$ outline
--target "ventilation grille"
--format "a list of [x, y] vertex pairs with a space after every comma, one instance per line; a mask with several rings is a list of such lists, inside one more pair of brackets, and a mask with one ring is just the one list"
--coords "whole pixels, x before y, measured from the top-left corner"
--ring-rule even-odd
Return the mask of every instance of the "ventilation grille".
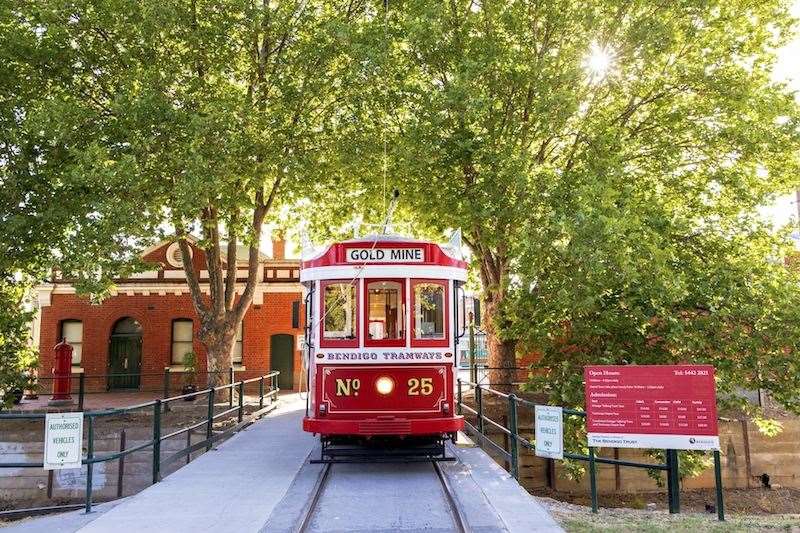
[[367, 420], [359, 423], [359, 433], [380, 434], [399, 434], [410, 433], [411, 429], [411, 424], [409, 420]]

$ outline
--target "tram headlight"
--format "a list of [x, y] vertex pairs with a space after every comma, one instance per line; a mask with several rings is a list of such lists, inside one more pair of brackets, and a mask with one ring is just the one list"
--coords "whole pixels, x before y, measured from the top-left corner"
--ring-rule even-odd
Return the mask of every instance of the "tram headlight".
[[387, 376], [381, 376], [376, 380], [375, 384], [377, 392], [382, 395], [386, 395], [390, 394], [393, 390], [395, 384], [393, 379]]

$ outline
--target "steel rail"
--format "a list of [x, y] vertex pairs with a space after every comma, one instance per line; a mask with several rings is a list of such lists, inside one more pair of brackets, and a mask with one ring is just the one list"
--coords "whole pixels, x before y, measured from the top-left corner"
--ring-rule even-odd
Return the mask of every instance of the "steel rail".
[[312, 518], [329, 478], [332, 465], [331, 463], [325, 463], [322, 472], [314, 486], [311, 493], [311, 498], [308, 504], [304, 509], [293, 533], [303, 533], [309, 530]]
[[446, 499], [451, 512], [456, 530], [461, 533], [470, 533], [467, 520], [453, 493], [453, 491], [448, 481], [437, 462], [433, 461], [433, 467], [440, 482]]

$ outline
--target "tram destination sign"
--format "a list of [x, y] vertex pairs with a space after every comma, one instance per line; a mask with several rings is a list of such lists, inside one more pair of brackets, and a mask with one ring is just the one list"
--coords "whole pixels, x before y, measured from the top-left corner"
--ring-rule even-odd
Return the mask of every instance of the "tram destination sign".
[[714, 369], [711, 365], [630, 365], [626, 366], [584, 366], [585, 396], [586, 400], [588, 445], [599, 447], [716, 450], [719, 446]]
[[412, 248], [350, 248], [346, 250], [346, 261], [349, 263], [421, 263], [425, 261], [424, 247], [414, 247]]
[[66, 412], [64, 413], [46, 413], [45, 420], [44, 470], [75, 468], [81, 468], [82, 454], [83, 412]]

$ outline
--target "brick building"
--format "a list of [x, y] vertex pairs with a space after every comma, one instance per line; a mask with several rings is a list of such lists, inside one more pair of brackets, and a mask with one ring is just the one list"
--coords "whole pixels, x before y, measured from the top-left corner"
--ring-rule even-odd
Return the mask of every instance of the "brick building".
[[[53, 366], [53, 347], [63, 336], [73, 347], [73, 373], [85, 374], [87, 390], [95, 391], [121, 389], [157, 390], [163, 385], [165, 369], [170, 369], [174, 386], [179, 388], [184, 354], [192, 350], [197, 356], [200, 386], [206, 382], [206, 351], [197, 338], [199, 323], [190, 296], [177, 243], [163, 242], [142, 253], [143, 260], [153, 265], [153, 269], [117, 281], [113, 294], [97, 305], [76, 294], [74, 287], [66, 280], [57, 279], [37, 287], [39, 314], [33, 331], [40, 348], [40, 374], [49, 375]], [[297, 388], [301, 380], [301, 354], [303, 327], [303, 310], [298, 261], [284, 258], [284, 241], [273, 241], [273, 258], [262, 255], [258, 282], [252, 303], [241, 324], [233, 357], [236, 379], [255, 377], [271, 370], [281, 370], [281, 388]], [[192, 263], [204, 293], [208, 293], [208, 275], [204, 253], [192, 243]], [[247, 248], [241, 248], [237, 265], [238, 294], [243, 289], [247, 274]], [[108, 376], [108, 374], [131, 374], [126, 376]]]

